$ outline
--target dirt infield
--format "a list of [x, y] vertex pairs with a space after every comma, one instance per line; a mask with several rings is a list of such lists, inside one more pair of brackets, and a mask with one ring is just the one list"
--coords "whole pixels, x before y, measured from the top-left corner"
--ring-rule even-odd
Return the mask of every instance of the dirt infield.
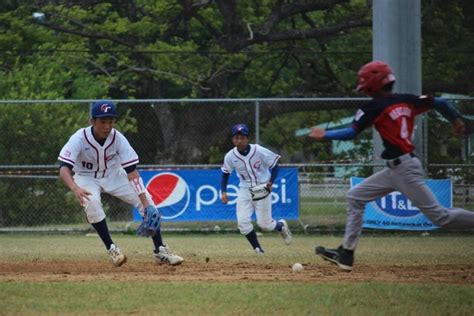
[[289, 265], [275, 265], [240, 262], [234, 263], [201, 260], [184, 262], [181, 266], [174, 267], [164, 264], [158, 264], [148, 261], [130, 261], [121, 267], [115, 267], [108, 261], [91, 261], [69, 262], [45, 261], [14, 263], [10, 262], [0, 262], [0, 282], [17, 281], [51, 282], [64, 281], [73, 281], [80, 282], [85, 281], [110, 280], [133, 281], [137, 280], [171, 282], [181, 281], [200, 282], [233, 282], [237, 281], [246, 282], [268, 281], [283, 282], [311, 282], [320, 283], [343, 282], [369, 282], [424, 283], [474, 284], [474, 264], [462, 265], [357, 265], [351, 273], [342, 272], [335, 266], [328, 263], [314, 264], [304, 264], [305, 271], [296, 273], [292, 272]]

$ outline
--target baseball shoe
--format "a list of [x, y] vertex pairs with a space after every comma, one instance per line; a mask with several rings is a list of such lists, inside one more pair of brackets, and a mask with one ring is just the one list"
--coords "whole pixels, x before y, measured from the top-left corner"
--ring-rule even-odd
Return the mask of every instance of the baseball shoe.
[[167, 263], [173, 266], [178, 265], [180, 265], [184, 260], [183, 258], [177, 255], [173, 254], [167, 246], [160, 246], [158, 251], [154, 250], [154, 257], [157, 262], [163, 263]]
[[254, 250], [256, 254], [257, 253], [259, 255], [264, 255], [264, 253], [263, 249], [262, 249], [258, 247], [257, 246]]
[[115, 244], [112, 244], [109, 250], [108, 251], [109, 256], [111, 257], [112, 261], [115, 266], [120, 266], [126, 262], [127, 258]]
[[292, 234], [290, 230], [286, 221], [286, 220], [283, 219], [278, 221], [283, 224], [282, 229], [280, 232], [285, 244], [287, 245], [291, 244], [292, 240]]
[[352, 269], [354, 258], [353, 251], [345, 249], [341, 245], [336, 249], [331, 249], [320, 246], [316, 247], [315, 250], [316, 254], [326, 260], [339, 266], [343, 270], [348, 272], [352, 271]]

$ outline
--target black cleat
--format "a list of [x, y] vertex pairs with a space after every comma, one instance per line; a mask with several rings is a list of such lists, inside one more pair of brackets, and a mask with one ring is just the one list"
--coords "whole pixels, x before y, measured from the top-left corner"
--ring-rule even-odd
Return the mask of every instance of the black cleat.
[[324, 259], [339, 266], [343, 270], [348, 272], [352, 271], [352, 269], [354, 258], [353, 251], [345, 249], [341, 245], [336, 249], [329, 249], [318, 245], [315, 249], [316, 254]]

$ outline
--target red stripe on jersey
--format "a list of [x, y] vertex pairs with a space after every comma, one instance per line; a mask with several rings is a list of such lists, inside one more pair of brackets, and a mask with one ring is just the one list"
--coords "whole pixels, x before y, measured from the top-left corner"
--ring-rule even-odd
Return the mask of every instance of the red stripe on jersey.
[[75, 162], [73, 160], [63, 157], [60, 155], [58, 160], [59, 160], [69, 163], [73, 165], [75, 165]]
[[413, 105], [405, 103], [398, 103], [386, 108], [377, 118], [374, 122], [375, 127], [378, 131], [384, 140], [400, 148], [404, 153], [408, 153], [414, 151], [414, 146], [412, 142], [412, 136], [416, 114], [418, 113]]
[[249, 162], [249, 166], [255, 179], [255, 182], [257, 186], [258, 184], [258, 180], [254, 170], [253, 171], [251, 160], [255, 155], [256, 153], [256, 144], [254, 147], [254, 151], [252, 155], [250, 157], [248, 161]]
[[124, 167], [125, 168], [131, 165], [136, 164], [139, 162], [139, 159], [135, 159], [131, 160], [121, 164], [123, 168]]
[[[86, 129], [83, 129], [83, 133], [86, 140], [93, 149], [95, 150], [97, 159], [96, 158], [97, 164], [97, 170], [95, 172], [95, 176], [93, 177], [97, 178], [97, 171], [99, 171], [99, 165], [100, 167], [99, 160], [99, 151], [92, 143], [88, 138], [87, 136]], [[92, 130], [92, 127], [91, 128]]]
[[281, 157], [279, 154], [274, 160], [271, 166], [269, 167], [272, 168], [276, 165], [277, 162]]
[[[111, 142], [104, 150], [104, 161], [105, 169], [109, 168], [107, 166], [107, 153], [106, 153], [108, 149], [112, 146], [115, 140], [116, 132], [117, 131], [113, 130], [113, 137]], [[104, 173], [105, 175], [105, 171], [104, 169]]]

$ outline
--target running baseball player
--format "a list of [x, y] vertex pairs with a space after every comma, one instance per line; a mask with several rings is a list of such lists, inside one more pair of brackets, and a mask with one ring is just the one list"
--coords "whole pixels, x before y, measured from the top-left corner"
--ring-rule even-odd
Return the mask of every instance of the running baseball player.
[[271, 195], [272, 185], [278, 174], [278, 167], [277, 163], [281, 156], [257, 144], [249, 144], [249, 129], [246, 124], [238, 124], [232, 127], [232, 142], [235, 147], [226, 154], [223, 165], [221, 169], [222, 173], [221, 188], [222, 193], [221, 200], [224, 204], [228, 204], [227, 187], [229, 177], [234, 169], [240, 181], [237, 202], [236, 211], [238, 226], [241, 234], [245, 235], [255, 252], [262, 255], [264, 251], [258, 240], [256, 233], [253, 228], [251, 216], [254, 212], [256, 213], [257, 225], [264, 231], [271, 231], [275, 230], [279, 231], [285, 243], [289, 245], [292, 239], [292, 235], [286, 221], [283, 219], [277, 221], [272, 218], [272, 212]]
[[439, 204], [436, 198], [424, 182], [424, 172], [421, 162], [414, 153], [415, 148], [412, 142], [412, 135], [414, 126], [415, 116], [429, 110], [434, 109], [451, 122], [454, 134], [460, 136], [464, 134], [465, 128], [461, 115], [443, 99], [426, 96], [419, 96], [408, 94], [396, 94], [392, 93], [395, 77], [389, 65], [380, 61], [374, 61], [362, 66], [358, 73], [358, 84], [356, 90], [364, 93], [372, 98], [369, 103], [357, 110], [351, 127], [328, 131], [314, 126], [309, 136], [317, 140], [347, 140], [355, 138], [359, 133], [373, 125], [383, 139], [384, 150], [381, 156], [386, 162], [386, 167], [368, 178], [358, 185], [349, 190], [346, 196], [348, 205], [346, 228], [342, 244], [336, 249], [330, 249], [320, 246], [315, 249], [317, 255], [337, 265], [345, 271], [351, 271], [353, 266], [354, 254], [359, 237], [362, 231], [363, 212], [366, 204], [388, 194], [393, 191], [398, 191], [404, 194], [425, 215], [436, 225], [441, 227], [462, 229], [467, 228], [474, 228], [474, 213], [460, 208], [446, 208]]
[[165, 262], [171, 265], [180, 265], [184, 259], [172, 253], [168, 247], [163, 243], [160, 228], [161, 218], [150, 197], [137, 170], [139, 159], [137, 154], [123, 135], [113, 127], [118, 115], [114, 103], [107, 100], [101, 100], [94, 103], [91, 109], [90, 126], [76, 131], [62, 149], [58, 158], [60, 165], [60, 177], [73, 193], [80, 204], [84, 209], [87, 221], [93, 226], [102, 240], [114, 265], [119, 266], [125, 263], [127, 258], [113, 241], [109, 232], [101, 199], [101, 193], [105, 192], [137, 207], [145, 219], [138, 231], [143, 235], [151, 236], [154, 244], [154, 258], [159, 262]]

